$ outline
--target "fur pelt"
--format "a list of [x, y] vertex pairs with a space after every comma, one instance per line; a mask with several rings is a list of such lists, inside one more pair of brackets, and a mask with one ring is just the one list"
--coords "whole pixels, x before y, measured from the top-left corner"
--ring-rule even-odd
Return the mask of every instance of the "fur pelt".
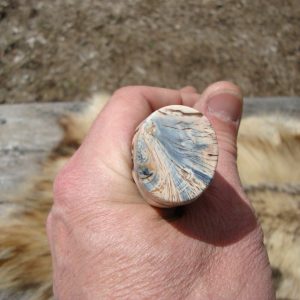
[[[278, 299], [299, 299], [300, 291], [300, 169], [297, 164], [300, 160], [300, 121], [280, 115], [252, 116], [242, 120], [238, 141], [238, 164], [243, 184], [248, 195], [251, 199], [263, 228], [267, 248], [273, 271], [274, 282]], [[108, 99], [108, 95], [98, 94], [91, 99], [87, 109], [83, 112], [63, 117], [60, 124], [64, 130], [64, 138], [47, 159], [40, 174], [26, 183], [20, 193], [9, 201], [10, 210], [0, 216], [0, 289], [8, 295], [19, 295], [20, 291], [25, 292], [30, 295], [28, 299], [52, 299], [51, 259], [45, 231], [45, 223], [48, 212], [52, 204], [52, 181], [58, 171], [79, 146], [94, 119]], [[14, 296], [25, 300], [22, 292], [22, 296]]]

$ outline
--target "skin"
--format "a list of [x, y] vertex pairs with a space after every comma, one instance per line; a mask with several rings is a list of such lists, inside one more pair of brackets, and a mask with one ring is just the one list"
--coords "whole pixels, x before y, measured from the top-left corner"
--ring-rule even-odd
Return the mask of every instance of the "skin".
[[[186, 87], [180, 90], [173, 90], [141, 86], [137, 87], [126, 87], [116, 91], [95, 122], [82, 145], [56, 177], [54, 185], [54, 204], [47, 220], [47, 231], [52, 254], [54, 274], [54, 294], [57, 299], [231, 299], [275, 299], [271, 278], [271, 270], [264, 245], [262, 232], [249, 201], [242, 189], [236, 165], [236, 140], [242, 109], [242, 95], [238, 87], [228, 82], [218, 82], [208, 87], [201, 95], [192, 87]], [[219, 158], [216, 173], [212, 183], [196, 202], [176, 209], [157, 209], [146, 203], [140, 195], [132, 178], [131, 143], [135, 127], [153, 111], [161, 107], [172, 104], [182, 104], [196, 108], [207, 116], [216, 132], [219, 146]]]

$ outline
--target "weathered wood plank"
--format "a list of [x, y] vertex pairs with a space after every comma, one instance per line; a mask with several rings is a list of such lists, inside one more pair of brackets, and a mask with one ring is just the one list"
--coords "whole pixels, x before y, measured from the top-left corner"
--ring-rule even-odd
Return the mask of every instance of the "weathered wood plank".
[[[62, 136], [62, 133], [58, 125], [57, 120], [62, 114], [73, 111], [79, 111], [85, 107], [86, 103], [82, 102], [70, 103], [50, 103], [30, 104], [0, 105], [0, 201], [5, 199], [24, 179], [37, 171], [40, 163], [49, 153], [50, 150], [58, 143]], [[300, 117], [300, 97], [275, 97], [261, 98], [246, 98], [244, 108], [244, 116], [266, 114], [283, 113], [295, 117]]]
[[253, 115], [259, 115], [279, 113], [289, 115], [295, 117], [300, 117], [300, 97], [253, 97], [251, 98], [245, 98], [244, 109], [244, 116]]
[[0, 105], [0, 200], [4, 200], [9, 194], [15, 190], [16, 186], [22, 182], [27, 177], [37, 171], [40, 162], [48, 155], [50, 150], [58, 143], [62, 136], [62, 133], [58, 125], [57, 119], [64, 113], [72, 111], [78, 111], [83, 107], [83, 103], [47, 103], [45, 104], [27, 104], [5, 105]]

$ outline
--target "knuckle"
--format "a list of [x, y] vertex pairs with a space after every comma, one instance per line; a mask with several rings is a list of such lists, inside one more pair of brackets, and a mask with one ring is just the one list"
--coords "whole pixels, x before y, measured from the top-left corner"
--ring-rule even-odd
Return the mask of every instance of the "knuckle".
[[56, 201], [56, 199], [61, 197], [61, 195], [64, 195], [66, 190], [68, 190], [68, 184], [69, 184], [67, 180], [66, 179], [65, 174], [61, 173], [63, 172], [61, 170], [56, 176], [54, 180], [53, 187], [54, 198]]
[[220, 147], [219, 145], [219, 151], [221, 152], [221, 156], [222, 154], [224, 155], [225, 153], [231, 157], [235, 160], [237, 159], [237, 148], [236, 144], [232, 143], [221, 143]]
[[56, 176], [54, 180], [53, 186], [54, 204], [57, 205], [61, 205], [63, 206], [68, 205], [74, 201], [76, 197], [76, 194], [78, 194], [78, 176], [77, 178], [75, 171], [74, 173], [68, 170], [62, 169]]
[[122, 98], [126, 98], [129, 94], [129, 96], [138, 92], [141, 87], [137, 86], [125, 86], [118, 89], [114, 92], [112, 97]]
[[229, 157], [234, 160], [238, 159], [237, 158], [237, 148], [236, 137], [235, 139], [232, 135], [224, 134], [219, 134], [218, 136], [218, 140], [219, 156], [225, 156]]

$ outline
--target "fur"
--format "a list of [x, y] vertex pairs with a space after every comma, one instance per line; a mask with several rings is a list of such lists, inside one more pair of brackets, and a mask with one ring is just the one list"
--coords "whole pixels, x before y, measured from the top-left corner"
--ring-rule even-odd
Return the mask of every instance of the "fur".
[[[274, 282], [278, 299], [299, 299], [300, 288], [300, 170], [295, 164], [300, 161], [300, 122], [296, 119], [287, 119], [282, 115], [268, 115], [244, 118], [241, 125], [238, 141], [239, 154], [238, 159], [238, 164], [241, 175], [241, 179], [247, 193], [251, 199], [263, 228], [267, 248], [273, 271]], [[80, 145], [92, 122], [108, 99], [108, 94], [97, 94], [93, 98], [85, 111], [63, 117], [60, 124], [64, 130], [64, 138], [46, 161], [40, 174], [26, 183], [21, 192], [6, 204], [7, 209], [0, 219], [0, 290], [11, 295], [17, 295], [20, 291], [29, 293], [31, 299], [52, 299], [52, 282], [51, 259], [45, 231], [45, 223], [48, 212], [52, 204], [52, 182], [55, 175], [61, 167]]]

